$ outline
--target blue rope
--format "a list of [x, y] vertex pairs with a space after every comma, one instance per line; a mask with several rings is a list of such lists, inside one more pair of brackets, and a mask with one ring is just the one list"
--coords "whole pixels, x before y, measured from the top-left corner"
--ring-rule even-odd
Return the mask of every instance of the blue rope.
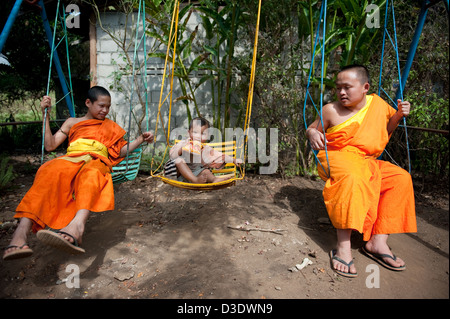
[[[380, 64], [379, 82], [378, 89], [378, 95], [380, 95], [381, 91], [389, 98], [392, 104], [391, 105], [394, 109], [398, 110], [397, 105], [397, 101], [394, 101], [388, 93], [383, 89], [382, 85], [382, 81], [383, 65], [385, 49], [386, 35], [387, 35], [395, 51], [396, 57], [396, 61], [398, 74], [399, 86], [399, 96], [402, 102], [403, 100], [403, 88], [398, 47], [396, 27], [394, 5], [392, 0], [389, 6], [389, 0], [386, 1], [385, 19], [382, 48], [382, 52]], [[403, 117], [403, 126], [405, 131], [406, 145], [407, 149], [408, 167], [409, 173], [411, 173], [411, 168], [410, 151], [409, 142], [406, 124], [406, 119], [407, 118]], [[388, 24], [388, 18], [390, 14], [391, 10], [393, 27], [394, 38], [393, 40], [387, 28]]]
[[[312, 56], [310, 64], [310, 69], [309, 73], [303, 110], [303, 115], [305, 127], [306, 130], [308, 126], [306, 118], [306, 108], [307, 102], [309, 97], [313, 105], [315, 110], [320, 114], [320, 119], [322, 127], [324, 127], [323, 122], [323, 118], [322, 114], [323, 108], [323, 99], [324, 87], [323, 83], [324, 73], [325, 46], [326, 36], [326, 18], [327, 0], [324, 0], [322, 3], [314, 43]], [[317, 44], [321, 42], [321, 73], [320, 96], [320, 110], [317, 110], [316, 104], [314, 102], [309, 90], [311, 84], [312, 72], [314, 66]], [[327, 148], [326, 135], [323, 131], [326, 158], [328, 167], [328, 173], [324, 168], [317, 156], [317, 151], [313, 151], [316, 161], [320, 165], [322, 169], [327, 175], [328, 179], [331, 175], [330, 172], [330, 168]], [[323, 18], [322, 29], [322, 40], [319, 40], [320, 36], [321, 24]]]
[[[398, 50], [397, 35], [396, 30], [395, 15], [393, 1], [391, 2], [392, 6], [393, 28], [394, 28], [395, 48], [396, 53], [397, 65], [399, 84], [399, 88], [400, 98], [403, 103], [404, 98], [403, 95], [403, 87], [401, 74], [400, 63], [399, 55]], [[403, 117], [403, 122], [405, 134], [406, 144], [407, 148], [408, 168], [409, 173], [411, 173], [411, 165], [409, 147], [408, 135], [407, 130], [406, 123], [406, 119], [407, 118]]]
[[138, 44], [138, 30], [140, 18], [141, 7], [142, 1], [139, 1], [138, 15], [137, 19], [136, 28], [135, 42], [133, 59], [132, 68], [132, 78], [131, 85], [129, 110], [128, 123], [127, 143], [126, 164], [126, 173], [128, 170], [129, 166], [128, 162], [129, 156], [129, 145], [130, 139], [131, 125], [132, 109], [134, 86], [135, 70], [135, 66]]
[[[62, 5], [62, 10], [60, 10], [60, 1], [58, 1], [56, 11], [53, 30], [50, 57], [48, 77], [46, 92], [46, 95], [49, 95], [50, 91], [50, 86], [52, 66], [54, 61], [58, 63], [57, 49], [64, 40], [65, 45], [67, 64], [67, 69], [69, 81], [64, 77], [64, 81], [65, 85], [69, 88], [66, 94], [52, 105], [55, 106], [64, 99], [70, 94], [70, 98], [73, 106], [74, 102], [71, 71], [70, 66], [69, 48], [68, 39], [68, 33], [67, 31], [65, 11], [64, 5]], [[41, 154], [41, 165], [43, 164], [45, 151], [45, 138], [46, 124], [48, 112], [47, 107], [44, 111], [43, 127], [42, 131]], [[57, 28], [58, 28], [58, 23], [60, 24], [64, 32], [64, 34], [57, 44], [55, 44]], [[65, 91], [63, 87], [63, 91]]]
[[[69, 88], [69, 92], [67, 93], [73, 93], [72, 78], [70, 64], [69, 50], [68, 35], [66, 21], [66, 10], [63, 3], [63, 8], [62, 13], [63, 11], [62, 17], [60, 11], [60, 20], [62, 25], [64, 29], [64, 36], [66, 48], [67, 71], [68, 73], [68, 84], [66, 78], [64, 78], [66, 84]], [[70, 95], [73, 107], [75, 105], [74, 98], [73, 94]]]
[[143, 30], [143, 34], [138, 45], [139, 48], [143, 42], [144, 69], [145, 71], [141, 73], [144, 86], [145, 94], [145, 104], [146, 126], [146, 131], [149, 131], [148, 110], [148, 89], [147, 68], [147, 54], [146, 37], [146, 33], [145, 6], [145, 1], [141, 1], [142, 3], [142, 16]]
[[[49, 68], [47, 85], [46, 92], [47, 97], [49, 94], [50, 83], [53, 58], [54, 53], [56, 49], [55, 46], [55, 42], [57, 26], [58, 15], [60, 2], [58, 0], [55, 18], [53, 37], [52, 42]], [[46, 108], [45, 107], [44, 113], [43, 126], [42, 133], [41, 154], [41, 165], [42, 165], [44, 161], [45, 147], [45, 139], [46, 125], [48, 109]]]
[[[146, 37], [146, 33], [145, 30], [146, 26], [145, 21], [145, 1], [140, 0], [139, 3], [135, 34], [135, 42], [133, 58], [132, 71], [131, 95], [130, 99], [129, 112], [128, 122], [127, 145], [126, 164], [126, 168], [125, 172], [128, 172], [129, 168], [129, 147], [131, 127], [131, 120], [133, 107], [134, 85], [134, 80], [136, 76], [136, 61], [140, 62], [139, 61], [137, 53], [138, 48], [143, 44], [144, 50], [144, 60], [145, 58], [144, 66], [145, 70], [142, 74], [144, 83], [145, 91], [145, 107], [147, 127], [147, 132], [148, 130], [148, 88], [146, 72], [147, 70]], [[139, 26], [142, 18], [143, 30], [143, 34], [139, 40], [139, 36], [138, 38]]]
[[323, 22], [322, 47], [321, 68], [321, 76], [320, 97], [320, 118], [322, 126], [323, 133], [324, 139], [324, 145], [326, 156], [328, 168], [328, 172], [327, 177], [331, 177], [329, 161], [328, 159], [327, 144], [326, 134], [324, 129], [323, 116], [323, 101], [324, 87], [323, 83], [324, 73], [325, 48], [326, 32], [326, 12], [327, 0], [325, 0], [324, 3], [325, 8], [324, 9]]
[[387, 2], [386, 4], [385, 15], [385, 19], [383, 32], [382, 49], [380, 63], [380, 68], [378, 86], [378, 95], [381, 96], [382, 80], [382, 71], [384, 59], [385, 44], [386, 30], [388, 13], [388, 9], [389, 7]]

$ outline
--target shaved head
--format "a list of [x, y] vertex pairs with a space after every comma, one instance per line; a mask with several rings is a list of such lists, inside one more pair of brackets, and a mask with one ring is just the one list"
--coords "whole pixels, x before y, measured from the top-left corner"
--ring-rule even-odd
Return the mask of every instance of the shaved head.
[[350, 65], [343, 67], [340, 71], [340, 73], [346, 71], [351, 71], [355, 72], [358, 79], [360, 80], [361, 84], [369, 83], [370, 85], [370, 80], [369, 73], [366, 67], [362, 65], [352, 64], [354, 65]]

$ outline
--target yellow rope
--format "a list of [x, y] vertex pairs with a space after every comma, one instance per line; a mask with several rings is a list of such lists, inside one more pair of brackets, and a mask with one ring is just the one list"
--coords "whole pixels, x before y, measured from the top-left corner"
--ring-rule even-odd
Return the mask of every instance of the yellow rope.
[[[252, 107], [253, 96], [256, 64], [257, 49], [260, 18], [261, 6], [261, 0], [259, 0], [256, 29], [255, 30], [255, 36], [253, 52], [251, 71], [248, 96], [246, 115], [244, 125], [244, 131], [245, 141], [244, 145], [245, 149], [244, 152], [244, 156], [246, 156], [247, 152], [248, 133], [250, 122]], [[245, 169], [241, 169], [241, 179], [243, 179], [245, 175]], [[242, 150], [241, 153], [242, 156]]]
[[[173, 82], [174, 70], [176, 52], [177, 35], [178, 27], [179, 2], [179, 0], [175, 2], [172, 19], [167, 48], [164, 68], [162, 81], [159, 102], [158, 108], [158, 112], [155, 129], [155, 144], [156, 142], [157, 133], [158, 125], [158, 119], [160, 119], [163, 125], [163, 120], [161, 114], [161, 108], [166, 99], [170, 94], [169, 103], [169, 115], [167, 135], [164, 129], [163, 130], [166, 137], [166, 147], [164, 152], [163, 159], [165, 158], [168, 149], [170, 145], [170, 126], [172, 103]], [[172, 61], [172, 69], [171, 76], [170, 91], [166, 98], [162, 101], [163, 94], [167, 68], [170, 49], [173, 40], [174, 45]], [[153, 159], [152, 157], [151, 166], [151, 176], [158, 176], [154, 175], [153, 166]], [[161, 168], [163, 161], [161, 162], [155, 171], [157, 171]], [[174, 26], [175, 28], [175, 32], [173, 32]]]
[[[167, 178], [161, 175], [163, 173], [153, 174], [160, 169], [163, 163], [170, 145], [170, 126], [172, 106], [173, 81], [176, 50], [176, 42], [178, 26], [179, 1], [176, 1], [172, 18], [172, 22], [170, 31], [169, 40], [166, 56], [158, 110], [157, 121], [155, 131], [155, 142], [156, 142], [158, 122], [158, 117], [163, 122], [161, 115], [161, 108], [167, 97], [162, 101], [167, 66], [172, 38], [173, 37], [174, 47], [173, 51], [171, 81], [170, 86], [169, 115], [167, 131], [163, 133], [166, 137], [166, 147], [163, 155], [163, 159], [156, 170], [153, 170], [153, 159], [152, 157], [151, 176], [160, 178], [164, 182], [173, 186], [193, 190], [212, 190], [229, 186], [235, 183], [236, 180], [242, 180], [245, 175], [245, 159], [243, 164], [239, 166], [240, 176], [236, 176], [236, 167], [234, 167], [234, 177], [223, 181], [213, 183], [201, 184], [197, 184], [182, 182]], [[244, 126], [245, 139], [244, 144], [240, 147], [241, 151], [241, 159], [242, 157], [242, 151], [244, 151], [244, 157], [247, 153], [248, 132], [250, 124], [254, 87], [258, 38], [260, 20], [261, 4], [262, 0], [259, 0], [255, 38], [252, 61], [248, 96]], [[171, 33], [175, 24], [175, 34]]]

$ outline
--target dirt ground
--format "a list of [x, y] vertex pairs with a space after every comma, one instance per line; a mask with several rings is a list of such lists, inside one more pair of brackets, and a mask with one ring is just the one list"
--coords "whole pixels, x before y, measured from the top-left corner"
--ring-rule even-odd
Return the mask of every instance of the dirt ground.
[[[338, 277], [331, 269], [328, 253], [335, 245], [335, 231], [329, 222], [322, 198], [323, 181], [299, 177], [284, 179], [273, 176], [251, 175], [229, 188], [206, 192], [200, 192], [177, 189], [147, 175], [140, 175], [133, 181], [115, 186], [116, 210], [109, 212], [93, 213], [88, 221], [83, 243], [86, 253], [80, 256], [66, 255], [39, 243], [33, 234], [28, 241], [35, 253], [30, 258], [0, 263], [0, 299], [111, 299], [333, 299], [449, 299], [449, 198], [447, 186], [415, 182], [418, 233], [392, 235], [389, 240], [392, 251], [407, 262], [407, 270], [398, 273], [387, 270], [361, 254], [358, 249], [363, 243], [359, 234], [353, 236], [355, 262], [359, 275], [355, 280]], [[0, 247], [7, 247], [15, 227], [13, 217], [15, 208], [32, 183], [40, 157], [11, 157], [18, 176], [10, 190], [0, 195]], [[295, 271], [295, 266], [304, 262], [306, 257], [310, 260], [303, 269]], [[79, 288], [73, 279], [74, 269], [79, 269]], [[246, 232], [238, 227], [250, 229]]]

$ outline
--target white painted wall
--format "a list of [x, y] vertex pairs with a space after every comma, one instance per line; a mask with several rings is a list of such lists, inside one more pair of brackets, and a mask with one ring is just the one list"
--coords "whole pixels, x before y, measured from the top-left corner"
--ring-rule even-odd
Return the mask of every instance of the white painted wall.
[[[128, 131], [128, 120], [131, 98], [132, 100], [131, 106], [138, 117], [145, 111], [138, 102], [136, 94], [131, 95], [131, 76], [124, 76], [120, 78], [121, 91], [114, 84], [114, 76], [123, 68], [127, 67], [127, 63], [123, 61], [123, 52], [104, 29], [119, 37], [123, 38], [125, 28], [127, 32], [127, 44], [135, 42], [135, 29], [137, 14], [129, 16], [128, 27], [125, 22], [125, 14], [117, 13], [103, 13], [100, 17], [101, 25], [97, 20], [97, 84], [106, 88], [110, 91], [112, 98], [112, 105], [110, 113], [111, 118]], [[147, 70], [148, 92], [147, 100], [148, 106], [149, 127], [151, 131], [155, 130], [157, 112], [161, 93], [161, 85], [163, 77], [164, 60], [159, 58], [149, 58], [147, 62]], [[208, 80], [196, 92], [196, 97], [201, 114], [212, 122], [211, 106], [212, 92]], [[171, 128], [188, 128], [188, 124], [185, 104], [178, 100], [172, 106]], [[182, 95], [176, 78], [174, 78], [173, 100]], [[188, 27], [193, 30], [200, 22], [193, 14], [188, 23]], [[168, 123], [168, 102], [162, 106], [164, 122]], [[137, 135], [137, 123], [132, 119], [131, 139]], [[137, 60], [143, 61], [143, 45], [138, 50]], [[168, 93], [170, 77], [165, 80], [164, 96]], [[131, 45], [128, 51], [130, 57], [133, 58], [135, 45]], [[147, 48], [154, 46], [154, 40], [147, 38]], [[197, 81], [201, 78], [202, 74], [194, 75], [193, 81]], [[193, 104], [191, 102], [190, 114], [196, 114]], [[142, 84], [143, 80], [141, 72], [137, 76]], [[143, 86], [139, 89], [143, 97], [145, 91]], [[146, 131], [146, 125], [143, 121], [142, 130]], [[158, 123], [158, 130], [161, 130], [161, 123]], [[142, 33], [142, 26], [139, 34], [139, 38]], [[164, 53], [166, 48], [161, 48]], [[163, 141], [161, 135], [159, 140]]]

